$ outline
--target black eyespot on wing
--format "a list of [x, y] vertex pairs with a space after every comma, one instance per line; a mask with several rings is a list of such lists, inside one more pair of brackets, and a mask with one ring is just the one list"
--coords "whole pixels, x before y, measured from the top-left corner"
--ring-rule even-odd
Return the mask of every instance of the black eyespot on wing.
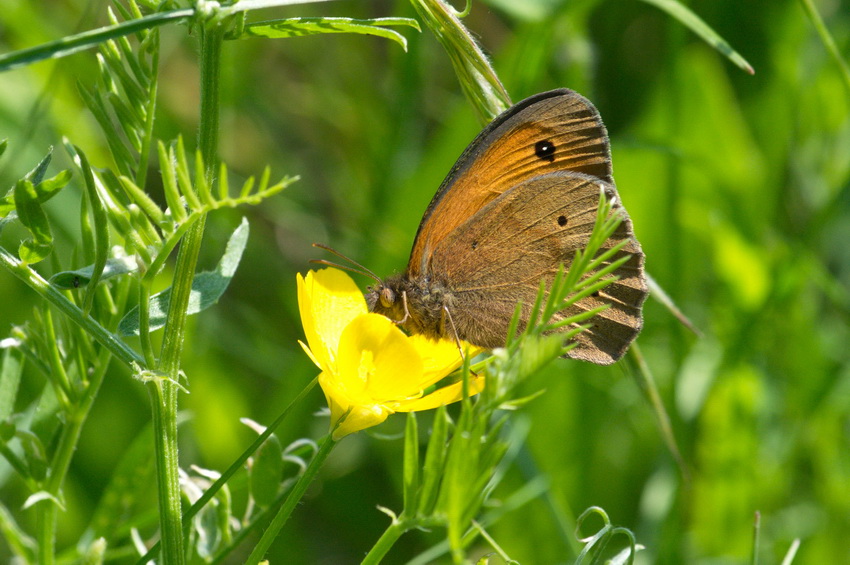
[[568, 222], [566, 217], [562, 215], [558, 217], [557, 221], [558, 225], [562, 227], [566, 226]]
[[478, 245], [478, 243], [477, 241], [473, 241], [471, 245], [471, 247], [473, 250], [477, 249]]
[[549, 140], [545, 140], [536, 142], [534, 147], [535, 153], [538, 158], [552, 162], [554, 161], [554, 155], [556, 147], [554, 143]]

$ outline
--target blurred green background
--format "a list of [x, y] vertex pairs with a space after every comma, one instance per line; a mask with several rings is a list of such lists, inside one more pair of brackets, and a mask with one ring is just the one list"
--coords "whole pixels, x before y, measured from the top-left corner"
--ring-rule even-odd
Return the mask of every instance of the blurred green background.
[[[549, 478], [549, 495], [508, 514], [490, 531], [509, 555], [525, 563], [572, 562], [559, 524], [594, 504], [604, 508], [615, 523], [632, 529], [645, 547], [641, 563], [746, 563], [751, 558], [754, 512], [761, 511], [761, 563], [779, 563], [794, 538], [802, 540], [795, 563], [850, 563], [850, 93], [798, 0], [693, 0], [686, 3], [752, 64], [756, 75], [745, 74], [663, 12], [638, 0], [495, 0], [474, 3], [466, 23], [485, 48], [514, 100], [554, 87], [572, 87], [595, 102], [611, 134], [616, 182], [646, 254], [649, 272], [704, 334], [697, 339], [652, 298], [646, 305], [644, 330], [638, 341], [659, 385], [690, 479], [684, 480], [636, 383], [620, 369], [559, 360], [526, 386], [547, 391], [518, 415], [530, 424], [527, 447], [494, 498], [506, 497], [536, 473]], [[323, 256], [310, 243], [330, 244], [383, 276], [403, 269], [421, 213], [457, 157], [480, 128], [432, 34], [407, 31], [409, 51], [379, 38], [338, 35], [226, 43], [221, 155], [236, 177], [258, 173], [270, 163], [273, 178], [298, 173], [302, 180], [260, 207], [217, 212], [209, 217], [202, 267], [211, 269], [242, 214], [250, 219], [251, 238], [238, 273], [219, 305], [193, 318], [184, 366], [192, 392], [180, 398], [188, 418], [181, 429], [181, 464], [223, 470], [255, 438], [240, 417], [268, 424], [317, 372], [296, 343], [302, 336], [296, 308], [295, 273], [309, 270], [309, 259]], [[370, 433], [360, 433], [341, 443], [270, 553], [273, 563], [353, 563], [371, 547], [389, 521], [375, 506], [401, 509], [401, 416]], [[0, 138], [9, 137], [10, 148], [0, 163], [0, 189], [24, 174], [64, 135], [85, 150], [96, 167], [110, 164], [102, 136], [76, 94], [75, 81], [94, 80], [93, 52], [0, 74]], [[114, 363], [82, 438], [66, 485], [67, 511], [60, 515], [60, 547], [74, 543], [88, 524], [117, 465], [135, 439], [149, 450], [149, 405], [143, 385]], [[0, 17], [0, 51], [19, 49], [105, 23], [105, 0], [5, 1]], [[184, 27], [164, 28], [157, 136], [193, 139], [198, 115], [197, 46]], [[301, 15], [416, 16], [406, 1], [311, 4], [267, 13], [269, 18]], [[8, 273], [0, 271], [0, 338], [32, 316], [35, 294]], [[79, 180], [48, 205], [66, 267], [78, 239]], [[283, 442], [324, 435], [328, 419], [315, 415], [325, 402], [318, 388], [279, 432]], [[846, 60], [850, 57], [850, 2], [815, 1]], [[405, 535], [385, 562], [402, 563], [440, 539], [441, 531]], [[25, 491], [4, 465], [0, 497], [26, 528], [33, 518], [20, 508]], [[31, 401], [45, 383], [37, 376], [26, 382], [21, 402]], [[0, 241], [15, 251], [21, 233], [7, 228]], [[60, 149], [54, 171], [68, 161]], [[0, 543], [0, 562], [9, 556]]]

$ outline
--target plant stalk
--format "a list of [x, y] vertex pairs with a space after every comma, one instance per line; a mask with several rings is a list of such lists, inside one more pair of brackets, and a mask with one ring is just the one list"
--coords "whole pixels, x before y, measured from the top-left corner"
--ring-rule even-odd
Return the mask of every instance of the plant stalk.
[[[161, 528], [161, 547], [162, 563], [182, 565], [185, 559], [179, 479], [179, 464], [177, 438], [177, 394], [180, 387], [180, 363], [185, 337], [188, 304], [204, 230], [205, 216], [201, 216], [187, 231], [179, 249], [158, 371], [161, 377], [154, 380], [150, 392], [154, 425]], [[217, 162], [218, 127], [219, 121], [220, 63], [223, 34], [220, 24], [212, 24], [201, 28], [201, 110], [199, 132], [199, 144], [206, 168], [207, 181], [211, 182]]]
[[286, 522], [294, 509], [299, 502], [333, 448], [337, 443], [329, 434], [324, 440], [319, 450], [315, 455], [287, 497], [283, 505], [275, 516], [258, 543], [246, 561], [247, 565], [257, 565], [263, 557]]

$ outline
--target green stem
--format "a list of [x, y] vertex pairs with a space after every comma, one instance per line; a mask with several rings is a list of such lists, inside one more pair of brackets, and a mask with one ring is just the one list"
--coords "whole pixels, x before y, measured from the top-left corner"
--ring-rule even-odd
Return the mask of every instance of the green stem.
[[52, 304], [65, 314], [71, 321], [81, 327], [98, 342], [105, 347], [118, 359], [128, 366], [135, 364], [144, 366], [144, 359], [116, 336], [105, 328], [92, 318], [84, 314], [81, 309], [74, 304], [58, 289], [49, 283], [37, 273], [0, 246], [0, 264], [21, 280], [37, 293], [40, 297]]
[[[183, 517], [184, 521], [189, 521], [213, 498], [234, 474], [240, 470], [245, 463], [278, 428], [290, 414], [295, 406], [299, 405], [309, 392], [314, 388], [318, 381], [318, 376], [303, 388], [300, 394], [294, 399], [289, 404], [273, 423], [261, 434], [257, 438], [203, 494], [185, 513]], [[147, 553], [138, 560], [137, 565], [144, 565], [150, 561], [159, 547], [158, 541]], [[239, 542], [234, 539], [234, 545]]]
[[845, 86], [850, 92], [850, 68], [847, 63], [842, 57], [840, 52], [833, 38], [816, 8], [811, 0], [799, 0], [803, 8], [807, 14], [820, 37], [822, 42], [828, 51], [838, 67]]
[[360, 565], [375, 565], [379, 563], [403, 534], [413, 529], [433, 529], [446, 526], [445, 519], [437, 517], [427, 517], [405, 518], [403, 513], [399, 518], [394, 519], [362, 561]]
[[178, 465], [177, 434], [177, 383], [166, 378], [158, 378], [150, 381], [149, 394], [152, 407], [153, 417], [160, 518], [162, 558], [161, 562], [168, 565], [180, 564], [184, 563], [184, 557]]
[[[177, 436], [177, 395], [180, 377], [180, 360], [185, 338], [187, 308], [204, 230], [205, 216], [201, 216], [188, 230], [181, 244], [178, 254], [166, 325], [164, 331], [159, 368], [162, 378], [154, 380], [150, 392], [154, 424], [161, 530], [162, 562], [168, 565], [185, 563], [184, 543], [180, 499]], [[199, 133], [199, 144], [207, 170], [207, 176], [210, 180], [217, 164], [218, 126], [219, 122], [220, 58], [224, 31], [217, 25], [201, 29], [201, 109]]]
[[[66, 412], [65, 423], [50, 465], [50, 473], [43, 487], [44, 491], [59, 500], [61, 499], [61, 489], [78, 443], [81, 432], [104, 379], [112, 352], [103, 348], [95, 363], [96, 369], [83, 393], [79, 404]], [[38, 563], [50, 565], [55, 562], [56, 519], [59, 507], [51, 498], [38, 503], [37, 518]]]
[[43, 308], [43, 316], [46, 339], [47, 356], [51, 369], [50, 373], [51, 377], [51, 381], [54, 386], [57, 398], [65, 411], [69, 410], [72, 402], [76, 400], [74, 397], [74, 392], [68, 376], [63, 365], [50, 307], [45, 304]]
[[301, 499], [307, 488], [312, 482], [325, 460], [337, 443], [328, 435], [324, 440], [320, 448], [287, 497], [283, 505], [266, 530], [259, 542], [245, 562], [249, 565], [257, 565], [269, 548], [288, 519], [295, 507]]
[[405, 521], [399, 519], [393, 521], [389, 527], [384, 532], [361, 562], [361, 565], [376, 565], [382, 560], [392, 547], [398, 540], [408, 529]]

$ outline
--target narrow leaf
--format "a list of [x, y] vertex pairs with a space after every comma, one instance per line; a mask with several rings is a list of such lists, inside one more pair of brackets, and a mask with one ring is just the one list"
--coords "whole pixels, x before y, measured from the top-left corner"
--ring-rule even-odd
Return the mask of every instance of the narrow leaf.
[[27, 509], [39, 502], [45, 500], [49, 501], [55, 504], [60, 510], [64, 511], [65, 509], [61, 501], [55, 496], [45, 491], [39, 491], [29, 496], [22, 506], [23, 509]]
[[655, 6], [668, 14], [688, 28], [726, 57], [737, 66], [750, 74], [754, 74], [754, 68], [738, 53], [716, 32], [698, 16], [687, 7], [676, 0], [642, 0], [647, 3]]
[[[229, 285], [241, 259], [248, 238], [249, 230], [247, 221], [243, 218], [242, 222], [230, 237], [224, 254], [215, 271], [198, 273], [194, 278], [187, 311], [187, 315], [193, 315], [215, 304]], [[165, 325], [170, 299], [170, 288], [151, 297], [149, 305], [151, 331], [161, 328]], [[122, 336], [139, 335], [139, 312], [137, 307], [129, 312], [122, 320], [119, 325], [118, 331]]]
[[2, 365], [0, 365], [0, 422], [4, 422], [14, 413], [14, 409], [21, 378], [24, 362], [23, 354], [17, 347], [9, 347], [3, 349], [2, 360]]
[[182, 9], [152, 14], [148, 16], [66, 37], [37, 46], [3, 55], [0, 55], [0, 71], [8, 70], [34, 63], [46, 59], [63, 57], [98, 45], [110, 39], [134, 33], [170, 23], [188, 19], [194, 15], [194, 9]]
[[[52, 276], [49, 280], [50, 283], [59, 288], [64, 290], [86, 287], [91, 281], [94, 268], [93, 264], [80, 269], [69, 271], [63, 271]], [[138, 271], [138, 264], [135, 257], [131, 256], [108, 258], [99, 279], [104, 280]]]
[[435, 414], [430, 438], [423, 468], [423, 482], [418, 505], [418, 515], [431, 515], [438, 496], [441, 480], [444, 475], [444, 468], [447, 449], [446, 445], [449, 431], [449, 419], [445, 406], [441, 406]]
[[175, 175], [175, 170], [176, 164], [171, 158], [171, 153], [162, 141], [159, 141], [157, 147], [164, 192], [171, 216], [178, 222], [182, 222], [186, 219], [187, 215], [180, 198], [180, 193]]
[[86, 195], [93, 220], [94, 234], [94, 250], [95, 258], [83, 303], [83, 311], [87, 314], [93, 303], [96, 287], [106, 265], [109, 245], [108, 221], [104, 205], [98, 194], [91, 168], [85, 155], [79, 147], [74, 146], [74, 150], [85, 181]]
[[402, 34], [382, 26], [408, 26], [419, 30], [418, 21], [407, 18], [390, 18], [358, 19], [339, 17], [302, 17], [260, 22], [246, 26], [241, 37], [252, 37], [283, 38], [330, 33], [349, 33], [370, 35], [382, 37], [395, 41], [401, 45], [403, 49], [407, 50], [407, 40]]
[[417, 494], [419, 491], [420, 483], [419, 444], [417, 420], [414, 412], [408, 412], [405, 435], [403, 474], [404, 486], [403, 499], [404, 503], [403, 507], [405, 512], [415, 513], [417, 505]]

